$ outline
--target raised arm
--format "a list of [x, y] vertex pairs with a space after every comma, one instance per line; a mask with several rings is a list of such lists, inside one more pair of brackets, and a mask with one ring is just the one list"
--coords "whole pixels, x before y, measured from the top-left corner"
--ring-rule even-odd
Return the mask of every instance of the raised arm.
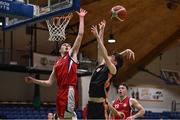
[[36, 84], [47, 87], [51, 86], [54, 82], [56, 80], [54, 72], [54, 68], [51, 74], [52, 75], [50, 75], [48, 80], [39, 80], [29, 76], [27, 77], [25, 77], [25, 82], [30, 83], [28, 84], [32, 83], [31, 84], [33, 83]]
[[87, 11], [83, 9], [80, 9], [80, 12], [76, 12], [79, 16], [80, 23], [79, 24], [79, 31], [75, 41], [70, 51], [69, 52], [69, 53], [73, 58], [76, 62], [77, 60], [77, 55], [81, 44], [84, 32], [84, 17], [87, 13]]
[[132, 98], [131, 97], [130, 102], [132, 107], [138, 109], [138, 112], [135, 114], [127, 118], [127, 120], [131, 120], [136, 118], [141, 117], [144, 115], [145, 111], [143, 107], [136, 99]]
[[[104, 20], [100, 22], [99, 25], [99, 29], [100, 29], [99, 33], [100, 39], [104, 45], [104, 37], [103, 39], [104, 35], [104, 31], [106, 23], [106, 21]], [[98, 45], [98, 58], [97, 56], [98, 60], [98, 65], [102, 64], [104, 61], [101, 51], [99, 48], [99, 43]]]
[[97, 26], [92, 26], [91, 29], [91, 31], [97, 39], [99, 46], [99, 50], [101, 51], [103, 58], [105, 61], [105, 62], [107, 65], [110, 71], [110, 73], [115, 74], [116, 74], [117, 71], [115, 66], [111, 61], [108, 56], [107, 50], [106, 49], [103, 43], [102, 44], [102, 39], [101, 41], [99, 34], [98, 36]]

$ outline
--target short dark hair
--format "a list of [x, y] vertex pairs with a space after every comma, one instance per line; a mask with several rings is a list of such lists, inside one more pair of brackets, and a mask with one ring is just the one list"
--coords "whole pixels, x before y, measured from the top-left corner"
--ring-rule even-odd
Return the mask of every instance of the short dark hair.
[[120, 54], [116, 52], [112, 54], [114, 55], [117, 62], [116, 68], [118, 69], [122, 67], [124, 62], [123, 60], [123, 56]]
[[123, 82], [118, 85], [120, 86], [125, 86], [128, 91], [129, 86], [128, 88], [128, 86], [125, 82]]
[[65, 43], [69, 44], [72, 48], [72, 44], [73, 43], [64, 41], [60, 43], [59, 42], [59, 47], [60, 47]]

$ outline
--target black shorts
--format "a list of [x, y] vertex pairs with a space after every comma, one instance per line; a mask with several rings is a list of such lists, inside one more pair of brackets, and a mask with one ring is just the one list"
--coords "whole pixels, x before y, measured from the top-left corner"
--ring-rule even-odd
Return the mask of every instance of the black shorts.
[[106, 115], [104, 103], [97, 103], [89, 101], [88, 104], [87, 115], [87, 119], [105, 119], [106, 117]]

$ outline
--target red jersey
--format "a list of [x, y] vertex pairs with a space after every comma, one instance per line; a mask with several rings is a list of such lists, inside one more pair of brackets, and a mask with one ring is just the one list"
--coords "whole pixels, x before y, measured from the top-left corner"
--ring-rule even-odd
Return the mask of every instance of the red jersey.
[[132, 111], [131, 113], [132, 110], [129, 102], [130, 98], [128, 97], [127, 97], [122, 101], [120, 101], [119, 98], [115, 99], [113, 102], [112, 106], [117, 110], [124, 113], [124, 117], [122, 118], [121, 118], [118, 116], [117, 115], [113, 116], [112, 117], [112, 118], [117, 119], [125, 119], [130, 116], [131, 116]]
[[74, 92], [75, 102], [77, 105], [77, 91], [76, 87], [77, 81], [77, 63], [68, 55], [70, 54], [66, 54], [66, 55], [58, 60], [54, 66], [55, 70], [55, 75], [57, 80], [58, 90], [56, 97], [56, 102], [57, 112], [59, 117], [64, 118], [64, 113], [66, 109], [68, 102], [68, 94], [69, 86], [74, 86]]
[[76, 86], [77, 80], [77, 63], [74, 61], [73, 60], [69, 55], [70, 54], [66, 54], [66, 55], [58, 60], [55, 65], [55, 77], [56, 75], [57, 83], [59, 88], [69, 86]]

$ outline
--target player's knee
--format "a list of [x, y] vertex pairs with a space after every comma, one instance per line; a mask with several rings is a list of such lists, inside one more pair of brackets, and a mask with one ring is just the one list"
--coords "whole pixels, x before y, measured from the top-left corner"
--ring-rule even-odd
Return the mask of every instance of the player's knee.
[[76, 118], [76, 114], [77, 113], [73, 112], [66, 111], [64, 115], [64, 118], [67, 119]]

